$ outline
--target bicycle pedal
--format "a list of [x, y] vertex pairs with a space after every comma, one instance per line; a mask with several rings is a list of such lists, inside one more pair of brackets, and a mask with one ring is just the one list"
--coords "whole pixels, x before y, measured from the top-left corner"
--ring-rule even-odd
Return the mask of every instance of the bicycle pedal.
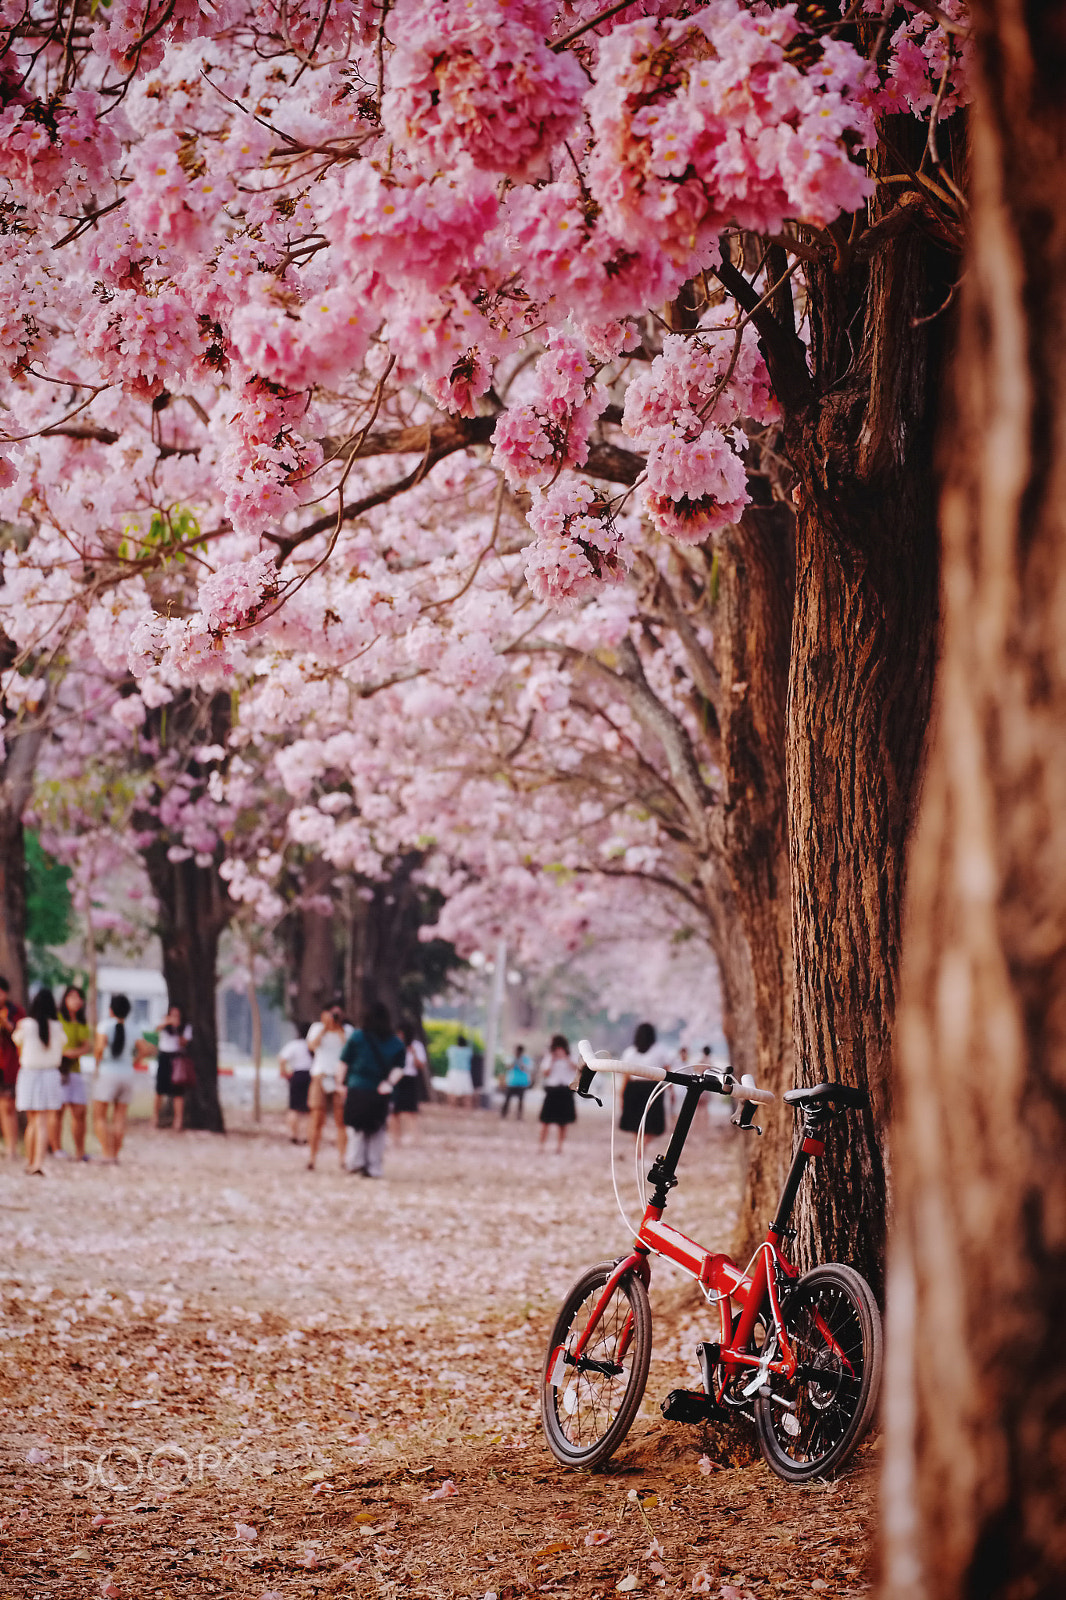
[[661, 1413], [666, 1420], [695, 1425], [712, 1419], [719, 1415], [718, 1407], [712, 1397], [705, 1393], [675, 1388], [660, 1404]]

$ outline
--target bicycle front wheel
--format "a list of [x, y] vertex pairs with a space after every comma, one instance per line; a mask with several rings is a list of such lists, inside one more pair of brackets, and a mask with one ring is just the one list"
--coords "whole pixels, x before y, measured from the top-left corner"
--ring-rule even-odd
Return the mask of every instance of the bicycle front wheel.
[[[629, 1271], [618, 1283], [603, 1304], [599, 1305], [616, 1263], [603, 1262], [587, 1270], [570, 1291], [556, 1320], [544, 1365], [541, 1392], [542, 1423], [548, 1447], [561, 1465], [591, 1468], [608, 1460], [628, 1433], [644, 1395], [650, 1362], [652, 1338], [650, 1301], [643, 1279]], [[572, 1354], [586, 1328], [589, 1333], [579, 1356]]]
[[792, 1381], [771, 1375], [769, 1389], [755, 1401], [754, 1414], [761, 1450], [769, 1466], [786, 1482], [799, 1483], [838, 1472], [858, 1447], [874, 1416], [880, 1387], [883, 1358], [881, 1321], [876, 1301], [866, 1281], [854, 1269], [836, 1263], [818, 1266], [800, 1279], [782, 1305], [782, 1317], [799, 1366]]

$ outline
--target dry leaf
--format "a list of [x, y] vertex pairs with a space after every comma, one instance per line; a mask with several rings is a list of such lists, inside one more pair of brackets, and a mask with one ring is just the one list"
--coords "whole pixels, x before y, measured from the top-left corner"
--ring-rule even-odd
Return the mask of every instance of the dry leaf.
[[109, 1575], [102, 1584], [100, 1594], [108, 1600], [120, 1600], [121, 1591]]
[[632, 1592], [639, 1588], [640, 1584], [640, 1579], [636, 1573], [630, 1572], [617, 1582], [616, 1587], [616, 1591], [624, 1593]]
[[423, 1497], [423, 1502], [443, 1499], [457, 1495], [458, 1491], [453, 1480], [449, 1478], [445, 1480], [438, 1489]]
[[529, 1559], [534, 1562], [542, 1560], [547, 1557], [554, 1554], [571, 1550], [571, 1546], [568, 1542], [560, 1541], [551, 1544], [533, 1553]]

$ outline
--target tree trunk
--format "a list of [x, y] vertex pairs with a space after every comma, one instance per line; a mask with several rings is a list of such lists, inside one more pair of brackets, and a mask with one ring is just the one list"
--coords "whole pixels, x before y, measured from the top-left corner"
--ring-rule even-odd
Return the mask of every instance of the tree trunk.
[[13, 997], [25, 1007], [28, 997], [28, 977], [25, 946], [26, 918], [25, 862], [22, 818], [32, 794], [36, 762], [44, 736], [42, 728], [8, 732], [6, 737], [4, 758], [0, 766], [0, 972], [10, 981]]
[[289, 919], [286, 952], [289, 971], [289, 1014], [299, 1033], [303, 1035], [340, 990], [333, 911], [327, 912], [314, 903], [330, 897], [336, 869], [320, 857], [312, 857], [307, 862], [304, 874], [303, 904], [299, 904]]
[[438, 905], [414, 878], [424, 859], [420, 852], [412, 851], [397, 860], [388, 879], [359, 886], [350, 899], [345, 1001], [353, 1020], [360, 1021], [368, 1006], [382, 1002], [388, 1009], [395, 1027], [403, 1020], [420, 1027], [425, 1000], [441, 989], [457, 959], [453, 947], [444, 940], [424, 941], [418, 936], [423, 925], [436, 919]]
[[158, 908], [158, 927], [162, 948], [163, 973], [171, 1005], [177, 1005], [192, 1028], [191, 1052], [196, 1080], [185, 1091], [185, 1126], [223, 1133], [225, 1129], [218, 1094], [217, 962], [219, 939], [234, 909], [218, 874], [217, 864], [200, 868], [192, 857], [176, 863], [169, 860], [167, 838], [157, 834], [142, 853]]
[[869, 1090], [871, 1111], [837, 1120], [830, 1134], [824, 1168], [832, 1180], [804, 1185], [796, 1215], [798, 1259], [849, 1260], [882, 1290], [887, 1189], [883, 1143], [891, 1099], [890, 1080], [905, 848], [916, 804], [934, 666], [937, 623], [937, 549], [933, 441], [945, 337], [942, 316], [957, 262], [925, 234], [914, 229], [883, 241], [868, 263], [810, 269], [812, 385], [808, 399], [783, 394], [788, 454], [799, 476], [800, 497], [786, 753], [795, 988], [795, 1045], [801, 1083], [835, 1079]]
[[891, 1265], [885, 1501], [886, 1593], [896, 1600], [972, 1596], [1052, 1600], [1066, 1593], [1066, 1370], [1062, 1336], [1066, 1278], [1066, 368], [1066, 47], [1061, 8], [1019, 5], [1016, 0], [974, 0], [976, 91], [969, 260], [963, 286], [953, 425], [945, 434], [947, 481], [942, 501], [944, 634], [929, 778], [911, 864], [900, 1029], [900, 1093], [893, 1147], [898, 1191]]
[[[734, 1071], [752, 1071], [759, 1084], [779, 1094], [795, 1080], [792, 1035], [793, 986], [784, 761], [785, 712], [789, 664], [794, 558], [794, 519], [784, 505], [749, 508], [738, 527], [726, 530], [717, 541], [720, 581], [714, 616], [716, 662], [725, 691], [721, 696], [721, 767], [725, 788], [725, 849], [730, 873], [731, 925], [718, 950], [724, 990], [743, 990], [747, 1008], [746, 1020], [734, 1001], [730, 1043]], [[750, 1138], [749, 1166], [733, 1248], [745, 1256], [754, 1249], [774, 1211], [791, 1154], [791, 1126], [777, 1108], [762, 1119], [764, 1136]], [[725, 975], [738, 965], [744, 968], [744, 977]]]

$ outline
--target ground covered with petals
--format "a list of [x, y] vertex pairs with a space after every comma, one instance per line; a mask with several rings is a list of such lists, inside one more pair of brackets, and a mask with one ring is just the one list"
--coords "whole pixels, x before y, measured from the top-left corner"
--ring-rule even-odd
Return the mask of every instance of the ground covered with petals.
[[[237, 1125], [226, 1139], [133, 1130], [119, 1169], [54, 1161], [44, 1181], [0, 1169], [0, 1211], [7, 1250], [0, 1274], [0, 1596], [43, 1596], [349, 1596], [488, 1597], [707, 1593], [722, 1600], [861, 1594], [867, 1587], [876, 1440], [841, 1482], [789, 1490], [754, 1456], [749, 1438], [663, 1424], [656, 1403], [672, 1385], [697, 1383], [692, 1347], [710, 1328], [692, 1294], [663, 1268], [653, 1283], [656, 1341], [647, 1398], [627, 1443], [604, 1473], [563, 1472], [545, 1450], [536, 1417], [540, 1364], [554, 1312], [580, 1268], [625, 1246], [609, 1183], [606, 1117], [585, 1112], [564, 1158], [537, 1152], [535, 1124], [502, 1124], [497, 1115], [430, 1108], [416, 1146], [390, 1152], [384, 1182], [342, 1175], [330, 1150], [312, 1174], [273, 1117], [258, 1131]], [[741, 1139], [721, 1124], [705, 1124], [692, 1136], [672, 1220], [707, 1243], [728, 1239], [738, 1188]]]

